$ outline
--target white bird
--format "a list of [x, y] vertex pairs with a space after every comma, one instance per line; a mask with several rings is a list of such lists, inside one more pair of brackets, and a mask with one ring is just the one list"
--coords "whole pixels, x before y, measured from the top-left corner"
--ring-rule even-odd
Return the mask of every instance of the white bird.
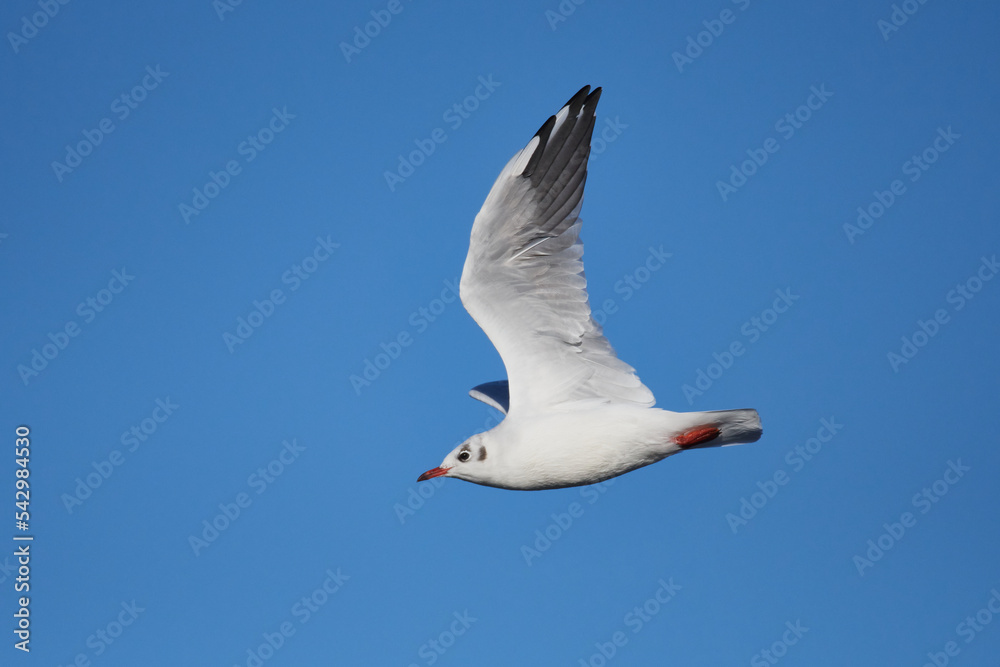
[[471, 437], [447, 455], [440, 466], [419, 475], [418, 482], [444, 475], [492, 487], [523, 490], [551, 489], [596, 483], [653, 463], [683, 450], [755, 442], [763, 434], [758, 413], [752, 409], [680, 413], [654, 408], [654, 397], [629, 365], [620, 360], [590, 313], [582, 260], [579, 213], [581, 209], [596, 108], [602, 89], [585, 86], [541, 126], [533, 139], [505, 165], [475, 219], [460, 285], [460, 296], [465, 307], [494, 344], [504, 362], [509, 380], [478, 385], [469, 395], [506, 413], [504, 420], [492, 429]]

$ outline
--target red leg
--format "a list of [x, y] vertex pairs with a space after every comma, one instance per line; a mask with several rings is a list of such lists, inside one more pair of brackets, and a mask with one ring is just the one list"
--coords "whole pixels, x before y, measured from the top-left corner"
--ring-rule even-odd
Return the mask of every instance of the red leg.
[[676, 437], [674, 441], [682, 448], [689, 448], [713, 440], [719, 436], [721, 432], [718, 428], [711, 426], [703, 426], [691, 430]]

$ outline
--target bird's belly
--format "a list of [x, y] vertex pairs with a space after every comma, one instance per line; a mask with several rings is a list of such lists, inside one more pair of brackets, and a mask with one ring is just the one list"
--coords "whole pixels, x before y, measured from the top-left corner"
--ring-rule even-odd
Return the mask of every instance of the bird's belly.
[[560, 488], [597, 483], [656, 462], [680, 450], [665, 435], [662, 422], [655, 413], [659, 410], [630, 408], [582, 411], [559, 415], [536, 422], [531, 429], [525, 429], [517, 445], [517, 457], [524, 474], [519, 476], [523, 485], [516, 488], [535, 489]]

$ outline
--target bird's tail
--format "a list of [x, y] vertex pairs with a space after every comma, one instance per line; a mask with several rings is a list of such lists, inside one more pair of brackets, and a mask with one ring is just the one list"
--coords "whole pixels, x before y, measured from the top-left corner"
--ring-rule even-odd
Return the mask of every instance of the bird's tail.
[[724, 446], [756, 442], [762, 435], [762, 426], [758, 412], [753, 409], [737, 409], [732, 410], [678, 413], [673, 420], [675, 431], [672, 436], [673, 441], [683, 449]]

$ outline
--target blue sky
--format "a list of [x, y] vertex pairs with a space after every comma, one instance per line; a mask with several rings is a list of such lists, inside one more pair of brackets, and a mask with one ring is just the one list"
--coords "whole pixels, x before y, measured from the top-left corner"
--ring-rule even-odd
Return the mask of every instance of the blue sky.
[[[999, 278], [998, 7], [938, 2], [765, 3], [752, 0], [675, 3], [363, 3], [75, 3], [16, 1], [3, 6], [2, 176], [5, 214], [0, 222], [2, 334], [3, 496], [14, 515], [16, 427], [30, 427], [30, 529], [18, 531], [10, 514], [0, 573], [0, 604], [8, 621], [2, 664], [91, 665], [741, 665], [983, 664], [1000, 651], [997, 473]], [[755, 408], [763, 415], [764, 437], [753, 445], [686, 453], [596, 487], [523, 493], [415, 477], [497, 416], [465, 394], [475, 384], [505, 377], [501, 359], [454, 297], [474, 216], [503, 164], [584, 84], [603, 87], [583, 216], [589, 291], [609, 338], [668, 410]], [[16, 649], [12, 614], [18, 609], [14, 534], [30, 534], [30, 655]]]

